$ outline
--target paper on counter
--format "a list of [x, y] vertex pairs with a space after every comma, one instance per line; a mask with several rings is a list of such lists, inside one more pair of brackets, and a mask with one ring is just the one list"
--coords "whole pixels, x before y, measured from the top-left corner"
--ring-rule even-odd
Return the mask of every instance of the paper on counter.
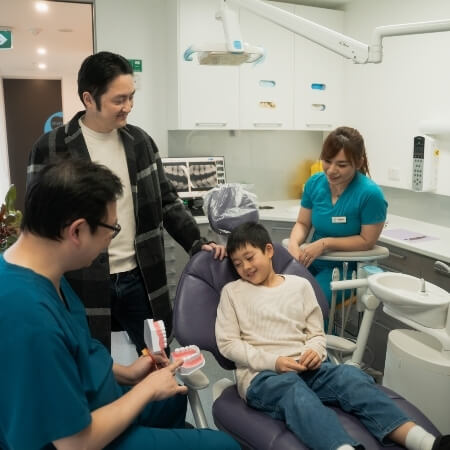
[[424, 235], [424, 234], [411, 231], [404, 229], [390, 229], [382, 231], [382, 235], [388, 237], [413, 243], [417, 243], [434, 240], [438, 240], [439, 238], [432, 236]]

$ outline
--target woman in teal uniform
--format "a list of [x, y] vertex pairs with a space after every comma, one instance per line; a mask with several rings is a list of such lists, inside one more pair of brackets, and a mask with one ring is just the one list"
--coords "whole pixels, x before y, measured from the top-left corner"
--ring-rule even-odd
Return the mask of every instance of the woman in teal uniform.
[[[367, 159], [363, 137], [357, 130], [349, 127], [340, 127], [330, 133], [324, 142], [320, 158], [322, 162], [323, 170], [309, 178], [305, 186], [296, 223], [291, 231], [288, 249], [292, 256], [308, 267], [319, 283], [330, 303], [331, 299], [330, 281], [334, 267], [342, 268], [342, 263], [316, 260], [319, 256], [328, 251], [360, 251], [372, 249], [381, 234], [386, 218], [387, 203], [379, 186], [370, 179]], [[299, 247], [307, 238], [313, 226], [314, 229], [311, 242], [302, 248]], [[349, 276], [353, 267], [349, 266]]]
[[150, 356], [142, 356], [129, 366], [114, 364], [106, 348], [91, 337], [83, 305], [63, 275], [66, 271], [88, 266], [105, 249], [120, 230], [117, 220], [116, 199], [122, 192], [121, 180], [106, 168], [90, 162], [72, 159], [49, 165], [43, 169], [26, 194], [21, 236], [0, 258], [0, 449], [5, 450], [71, 449], [98, 448], [129, 450], [221, 449], [235, 450], [239, 448], [236, 442], [223, 433], [211, 430], [185, 429], [186, 397], [186, 387], [178, 385], [175, 376], [179, 363], [170, 364], [165, 356], [155, 357], [158, 368]]

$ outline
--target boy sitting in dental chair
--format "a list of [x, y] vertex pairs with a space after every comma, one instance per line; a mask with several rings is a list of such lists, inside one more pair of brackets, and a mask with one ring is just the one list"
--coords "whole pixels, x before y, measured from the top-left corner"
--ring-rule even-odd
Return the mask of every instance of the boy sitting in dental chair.
[[335, 365], [327, 360], [326, 345], [322, 314], [311, 284], [306, 279], [291, 275], [275, 274], [272, 264], [273, 247], [269, 234], [262, 225], [248, 221], [234, 229], [228, 238], [227, 253], [241, 279], [226, 284], [222, 291], [215, 328], [218, 347], [221, 353], [236, 364], [237, 385], [240, 396], [252, 407], [262, 411], [275, 419], [284, 421], [289, 429], [309, 448], [321, 450], [364, 448], [345, 431], [333, 410], [324, 405], [337, 405], [346, 411], [354, 414], [379, 441], [386, 444], [392, 441], [412, 450], [450, 449], [450, 436], [436, 438], [408, 418], [387, 395], [377, 388], [369, 376], [357, 368], [347, 365]]

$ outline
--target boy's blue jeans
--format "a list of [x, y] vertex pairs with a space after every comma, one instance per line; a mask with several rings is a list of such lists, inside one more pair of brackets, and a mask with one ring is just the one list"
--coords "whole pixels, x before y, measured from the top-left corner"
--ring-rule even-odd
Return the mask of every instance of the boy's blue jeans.
[[324, 405], [338, 406], [343, 410], [354, 414], [380, 442], [392, 431], [410, 419], [399, 409], [389, 397], [376, 387], [371, 377], [355, 367], [347, 365], [335, 365], [327, 361], [317, 370], [300, 373], [290, 372], [279, 374], [272, 371], [263, 371], [253, 379], [247, 391], [247, 401], [249, 406], [262, 411], [274, 418], [285, 422], [287, 427], [308, 447], [316, 450], [333, 450], [344, 444], [349, 444], [355, 447], [359, 445], [342, 427], [335, 412]]

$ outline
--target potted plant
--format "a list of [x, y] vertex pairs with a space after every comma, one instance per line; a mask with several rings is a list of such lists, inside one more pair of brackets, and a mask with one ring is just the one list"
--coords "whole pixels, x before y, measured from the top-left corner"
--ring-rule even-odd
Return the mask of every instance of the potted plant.
[[16, 186], [11, 185], [6, 194], [4, 203], [1, 205], [0, 212], [0, 252], [3, 252], [17, 240], [19, 233], [20, 225], [22, 218], [22, 213], [18, 210], [15, 209], [16, 193]]

